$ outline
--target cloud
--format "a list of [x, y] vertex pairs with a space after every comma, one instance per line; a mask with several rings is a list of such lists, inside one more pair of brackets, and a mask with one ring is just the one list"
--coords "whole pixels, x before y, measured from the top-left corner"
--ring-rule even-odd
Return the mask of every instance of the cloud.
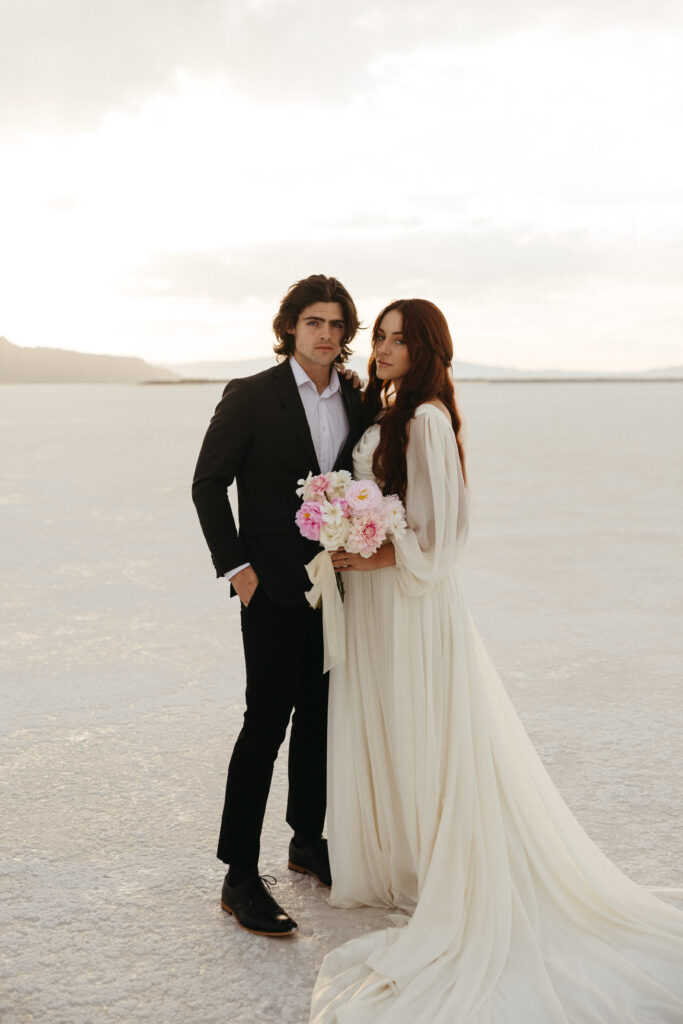
[[7, 240], [2, 272], [8, 294], [5, 329], [38, 345], [56, 322], [79, 326], [85, 348], [95, 322], [103, 344], [135, 348], [144, 334], [160, 345], [171, 335], [191, 347], [234, 323], [236, 336], [255, 339], [267, 314], [291, 280], [318, 270], [339, 276], [372, 314], [384, 300], [399, 294], [432, 296], [463, 320], [463, 335], [492, 338], [562, 336], [573, 354], [575, 338], [603, 340], [605, 323], [620, 338], [676, 337], [676, 247], [683, 239], [680, 48], [683, 4], [606, 0], [488, 0], [463, 5], [447, 0], [348, 0], [344, 5], [316, 0], [5, 0], [0, 45], [4, 130], [24, 134], [2, 150], [4, 190], [0, 212]]
[[12, 0], [4, 4], [0, 56], [0, 89], [5, 99], [4, 123], [16, 129], [63, 131], [94, 127], [108, 109], [133, 109], [146, 95], [170, 86], [174, 69], [185, 66], [201, 67], [203, 57], [207, 66], [215, 68], [221, 61], [220, 16], [223, 4], [216, 0], [192, 3], [187, 0], [119, 0], [115, 3], [103, 0]]
[[68, 213], [77, 208], [79, 204], [78, 200], [71, 196], [57, 196], [45, 200], [42, 205], [46, 209], [55, 213]]
[[[212, 357], [226, 350], [226, 338], [232, 338], [239, 354], [253, 354], [267, 335], [267, 325], [280, 297], [294, 280], [315, 272], [337, 276], [349, 288], [368, 327], [383, 304], [397, 297], [424, 297], [436, 302], [450, 319], [460, 359], [537, 366], [633, 367], [680, 362], [679, 263], [683, 232], [667, 237], [611, 235], [584, 230], [557, 232], [489, 225], [444, 232], [420, 229], [379, 237], [360, 237], [310, 242], [305, 240], [228, 248], [211, 252], [156, 253], [127, 284], [132, 301], [149, 302], [159, 311], [167, 302], [170, 322], [178, 305], [193, 308], [208, 322], [224, 327], [194, 349]], [[358, 339], [357, 351], [368, 350], [365, 332]]]
[[123, 289], [128, 295], [201, 299], [235, 305], [250, 299], [268, 300], [286, 289], [293, 279], [313, 273], [327, 273], [351, 282], [366, 293], [403, 294], [424, 286], [443, 297], [480, 296], [506, 289], [560, 290], [605, 277], [622, 276], [676, 283], [679, 274], [678, 255], [683, 244], [683, 233], [666, 240], [631, 237], [597, 237], [589, 231], [544, 232], [537, 229], [503, 228], [494, 224], [456, 231], [410, 230], [375, 238], [365, 236], [307, 241], [292, 241], [228, 248], [211, 252], [156, 253], [129, 278]]
[[364, 98], [382, 83], [387, 56], [397, 61], [410, 52], [436, 46], [478, 44], [504, 34], [546, 26], [565, 34], [634, 28], [671, 34], [683, 26], [683, 8], [677, 0], [652, 0], [648, 3], [618, 3], [613, 0], [576, 0], [571, 4], [538, 0], [484, 0], [476, 4], [455, 4], [450, 0], [432, 0], [416, 5], [413, 0], [348, 0], [343, 4], [321, 3], [315, 0], [121, 0], [6, 0], [3, 6], [2, 39], [0, 43], [0, 89], [5, 100], [4, 129], [63, 132], [94, 127], [109, 110], [131, 110], [153, 92], [172, 90], [179, 70], [203, 77], [222, 76], [240, 95], [275, 104], [324, 102], [337, 105]]

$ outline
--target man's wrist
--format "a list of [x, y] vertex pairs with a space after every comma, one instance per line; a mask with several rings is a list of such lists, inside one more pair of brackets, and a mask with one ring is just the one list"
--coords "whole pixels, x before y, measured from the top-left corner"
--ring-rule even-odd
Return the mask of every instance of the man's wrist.
[[248, 562], [240, 565], [228, 571], [223, 578], [229, 582], [231, 582], [234, 576], [235, 576], [244, 569], [250, 566], [252, 564]]

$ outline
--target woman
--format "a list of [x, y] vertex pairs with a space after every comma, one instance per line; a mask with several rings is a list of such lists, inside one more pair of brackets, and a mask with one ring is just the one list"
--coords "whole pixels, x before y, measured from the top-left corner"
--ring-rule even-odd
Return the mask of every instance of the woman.
[[672, 1024], [683, 1021], [683, 914], [632, 883], [599, 851], [576, 822], [544, 770], [500, 682], [465, 606], [456, 564], [466, 538], [468, 521], [459, 416], [450, 375], [452, 344], [444, 316], [425, 300], [400, 300], [384, 309], [375, 323], [367, 403], [382, 416], [368, 428], [353, 452], [355, 476], [374, 476], [386, 493], [398, 493], [405, 499], [409, 531], [368, 559], [342, 552], [333, 555], [334, 566], [346, 575], [347, 662], [332, 672], [330, 695], [328, 828], [335, 906], [394, 906], [412, 914], [406, 925], [359, 936], [326, 956], [313, 995], [311, 1019], [316, 1024], [561, 1024]]

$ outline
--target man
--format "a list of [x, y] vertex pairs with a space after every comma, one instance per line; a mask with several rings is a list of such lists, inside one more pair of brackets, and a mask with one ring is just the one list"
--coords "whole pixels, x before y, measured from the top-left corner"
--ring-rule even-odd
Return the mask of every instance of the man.
[[[348, 345], [359, 327], [354, 301], [338, 280], [315, 274], [291, 286], [272, 324], [278, 340], [274, 350], [282, 362], [252, 377], [230, 381], [212, 419], [199, 456], [193, 484], [193, 498], [218, 577], [226, 576], [241, 602], [241, 621], [246, 668], [246, 707], [244, 722], [230, 761], [217, 857], [230, 866], [222, 890], [222, 907], [249, 931], [270, 936], [294, 935], [298, 926], [272, 897], [258, 871], [261, 829], [275, 760], [292, 713], [287, 820], [294, 832], [289, 848], [289, 868], [315, 876], [323, 885], [331, 886], [327, 843], [322, 837], [326, 805], [327, 676], [323, 675], [322, 613], [312, 610], [303, 596], [310, 585], [304, 566], [319, 552], [319, 546], [302, 538], [295, 524], [297, 481], [309, 474], [351, 467], [351, 450], [361, 431], [361, 395], [338, 369], [349, 354]], [[237, 529], [226, 491], [236, 478], [240, 524]]]

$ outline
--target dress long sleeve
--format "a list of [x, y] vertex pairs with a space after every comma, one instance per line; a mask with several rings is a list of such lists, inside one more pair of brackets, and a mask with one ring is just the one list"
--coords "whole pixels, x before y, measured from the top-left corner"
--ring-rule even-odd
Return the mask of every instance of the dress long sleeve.
[[465, 485], [455, 437], [450, 423], [443, 412], [432, 404], [419, 406], [411, 423], [406, 455], [407, 475], [406, 514], [408, 529], [402, 538], [394, 538], [397, 578], [400, 587], [407, 596], [418, 597], [426, 593], [451, 570], [466, 540], [468, 528], [468, 512]]

